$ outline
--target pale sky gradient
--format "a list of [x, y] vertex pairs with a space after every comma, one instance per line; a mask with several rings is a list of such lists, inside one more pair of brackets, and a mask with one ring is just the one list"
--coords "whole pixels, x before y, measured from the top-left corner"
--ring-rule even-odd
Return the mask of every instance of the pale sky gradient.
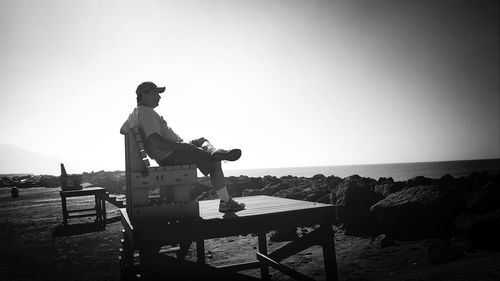
[[[499, 38], [497, 1], [370, 1], [366, 0], [340, 1], [134, 1], [0, 0], [0, 143], [9, 143], [28, 150], [61, 158], [71, 172], [107, 170], [124, 170], [124, 143], [118, 129], [135, 105], [135, 89], [140, 82], [149, 80], [167, 88], [157, 110], [186, 141], [203, 135], [219, 147], [243, 149], [240, 161], [224, 164], [225, 169], [357, 164], [500, 158]], [[43, 171], [26, 172], [59, 174], [59, 166]], [[8, 166], [1, 166], [0, 173], [8, 171]]]

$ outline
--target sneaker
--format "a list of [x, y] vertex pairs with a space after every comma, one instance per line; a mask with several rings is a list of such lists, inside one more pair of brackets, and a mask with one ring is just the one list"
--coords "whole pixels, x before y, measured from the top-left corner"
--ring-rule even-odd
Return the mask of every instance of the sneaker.
[[220, 200], [219, 208], [219, 212], [224, 212], [222, 213], [231, 212], [236, 212], [245, 209], [245, 205], [244, 203], [240, 203], [236, 201], [231, 198], [230, 200], [226, 202], [227, 201]]
[[223, 150], [225, 149], [217, 149], [211, 153], [211, 160], [216, 161], [224, 161], [222, 160], [230, 161], [234, 161], [238, 160], [241, 156], [241, 150], [239, 149]]

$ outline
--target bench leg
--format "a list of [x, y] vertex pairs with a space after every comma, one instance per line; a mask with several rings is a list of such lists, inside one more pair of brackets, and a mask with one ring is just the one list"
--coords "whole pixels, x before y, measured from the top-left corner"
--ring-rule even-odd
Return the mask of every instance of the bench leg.
[[320, 226], [321, 230], [322, 238], [322, 244], [324, 261], [326, 280], [333, 281], [338, 281], [338, 276], [336, 256], [334, 237], [334, 232], [330, 223], [325, 223]]
[[[259, 232], [258, 235], [258, 242], [259, 252], [265, 255], [267, 255], [267, 241], [266, 232]], [[260, 262], [260, 269], [261, 279], [264, 280], [269, 280], [270, 278], [268, 265], [264, 263]]]
[[199, 240], [196, 242], [197, 256], [197, 263], [201, 264], [205, 264], [205, 253], [204, 240]]
[[68, 221], [68, 217], [67, 204], [66, 198], [65, 196], [61, 196], [62, 207], [63, 217], [63, 224], [66, 225], [67, 225]]
[[103, 226], [107, 225], [106, 224], [107, 217], [106, 216], [106, 202], [104, 198], [105, 197], [101, 197], [100, 199], [102, 204], [102, 212]]

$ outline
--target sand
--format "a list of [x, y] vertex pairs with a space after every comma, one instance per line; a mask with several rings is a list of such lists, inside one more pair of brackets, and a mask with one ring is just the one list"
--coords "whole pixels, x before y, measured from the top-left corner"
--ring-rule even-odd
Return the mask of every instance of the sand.
[[[0, 268], [3, 276], [1, 280], [120, 280], [119, 262], [118, 260], [122, 227], [120, 221], [118, 208], [106, 203], [108, 223], [104, 229], [89, 227], [94, 218], [70, 219], [71, 231], [61, 228], [62, 216], [59, 188], [38, 188], [20, 189], [20, 198], [10, 199], [10, 188], [0, 188], [0, 239], [1, 243]], [[335, 239], [337, 259], [340, 280], [483, 280], [500, 280], [500, 253], [477, 250], [466, 254], [460, 260], [438, 265], [429, 264], [421, 241], [404, 242], [398, 240], [396, 246], [380, 249], [376, 246], [372, 237], [356, 237], [345, 235], [342, 229], [335, 227], [336, 232]], [[238, 236], [207, 240], [205, 244], [207, 264], [222, 265], [254, 260], [257, 246], [257, 238], [251, 234], [244, 236]], [[286, 260], [283, 262], [315, 280], [325, 280], [321, 247], [314, 246]], [[68, 208], [80, 208], [93, 205], [93, 197], [68, 198]], [[272, 280], [288, 280], [287, 276], [271, 269]], [[285, 242], [276, 243], [270, 242], [268, 246], [270, 251], [281, 246]], [[187, 258], [194, 260], [196, 253], [193, 245]], [[250, 270], [243, 273], [254, 276], [259, 276], [258, 270]], [[310, 227], [300, 231], [311, 231]]]

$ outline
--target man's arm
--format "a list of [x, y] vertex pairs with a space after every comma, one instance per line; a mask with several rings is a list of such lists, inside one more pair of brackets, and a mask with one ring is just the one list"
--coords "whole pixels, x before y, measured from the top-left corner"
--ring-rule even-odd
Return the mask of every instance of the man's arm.
[[180, 150], [185, 150], [196, 149], [197, 147], [191, 144], [184, 143], [180, 142], [176, 142], [164, 139], [158, 134], [154, 133], [149, 136], [148, 136], [146, 140], [151, 146], [160, 150], [173, 150], [171, 151]]

